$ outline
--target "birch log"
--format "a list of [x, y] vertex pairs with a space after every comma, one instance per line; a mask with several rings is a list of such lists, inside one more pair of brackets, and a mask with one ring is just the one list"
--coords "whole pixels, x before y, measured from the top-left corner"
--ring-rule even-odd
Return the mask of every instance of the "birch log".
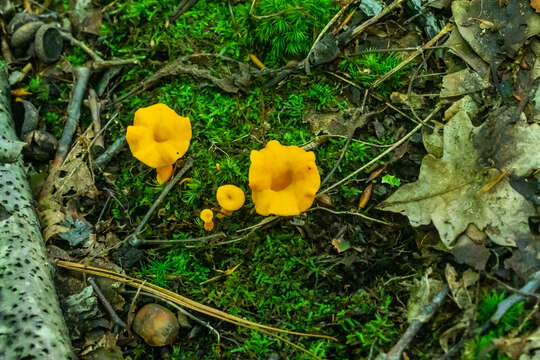
[[[7, 157], [0, 156], [0, 359], [18, 360], [29, 359], [53, 359], [58, 360], [75, 359], [52, 279], [52, 267], [47, 258], [44, 241], [41, 234], [39, 221], [34, 210], [32, 198], [18, 145], [17, 149], [5, 149], [12, 154]], [[0, 60], [0, 150], [18, 144], [10, 109], [10, 96], [6, 65]], [[19, 151], [19, 158], [13, 159], [13, 151]]]

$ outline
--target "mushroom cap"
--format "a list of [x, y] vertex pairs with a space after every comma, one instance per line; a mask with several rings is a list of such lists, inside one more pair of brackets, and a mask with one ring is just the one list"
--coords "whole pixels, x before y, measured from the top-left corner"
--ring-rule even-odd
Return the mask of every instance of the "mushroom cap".
[[133, 125], [127, 127], [126, 139], [133, 156], [148, 166], [155, 168], [162, 168], [167, 167], [173, 164], [181, 157], [185, 154], [188, 149], [192, 135], [192, 131], [189, 118], [180, 116], [173, 110], [164, 104], [156, 104], [148, 107], [138, 109], [135, 113]]
[[211, 222], [213, 218], [213, 211], [210, 209], [205, 209], [201, 211], [200, 216], [204, 223]]
[[217, 190], [216, 197], [219, 204], [224, 210], [229, 211], [235, 211], [241, 208], [245, 201], [245, 195], [242, 189], [234, 185], [228, 185], [220, 186]]
[[314, 152], [308, 152], [296, 146], [284, 146], [274, 139], [267, 143], [266, 147], [258, 151], [252, 150], [250, 156], [251, 164], [249, 170], [249, 185], [252, 191], [252, 197], [257, 213], [265, 216], [271, 214], [282, 216], [298, 215], [310, 207], [320, 186], [320, 175], [315, 162], [316, 158]]

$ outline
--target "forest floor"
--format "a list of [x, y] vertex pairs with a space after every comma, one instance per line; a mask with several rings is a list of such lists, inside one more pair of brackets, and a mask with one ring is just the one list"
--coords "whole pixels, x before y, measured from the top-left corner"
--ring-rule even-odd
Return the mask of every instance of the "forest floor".
[[[532, 359], [539, 344], [539, 279], [540, 131], [540, 18], [538, 1], [415, 1], [249, 0], [134, 0], [25, 1], [3, 9], [4, 29], [16, 13], [30, 14], [41, 21], [62, 24], [64, 45], [60, 60], [47, 64], [21, 47], [10, 46], [6, 32], [2, 50], [11, 72], [14, 116], [21, 124], [31, 105], [37, 111], [39, 136], [30, 139], [25, 158], [51, 258], [107, 269], [136, 278], [243, 319], [290, 331], [326, 335], [336, 340], [260, 331], [254, 326], [241, 326], [185, 308], [201, 321], [181, 320], [180, 336], [169, 346], [152, 347], [109, 315], [108, 306], [130, 327], [135, 309], [155, 301], [178, 313], [176, 308], [138, 288], [94, 277], [109, 304], [86, 317], [76, 310], [89, 285], [87, 276], [58, 266], [55, 285], [64, 311], [71, 306], [81, 318], [67, 322], [75, 351], [82, 359], [437, 359]], [[311, 208], [296, 216], [261, 216], [256, 213], [249, 184], [250, 152], [262, 149], [271, 139], [314, 152], [322, 183]], [[136, 159], [123, 139], [138, 109], [161, 103], [190, 120], [193, 134], [187, 153], [176, 162], [171, 180], [161, 186], [156, 180], [156, 170]], [[225, 184], [236, 185], [246, 192], [246, 205], [229, 216], [214, 218], [214, 230], [206, 231], [199, 216], [203, 208], [220, 212], [215, 191]], [[54, 185], [49, 182], [55, 143], [65, 132], [68, 105], [81, 108], [77, 129], [64, 162], [55, 170]], [[99, 158], [113, 143], [119, 146], [111, 158]], [[89, 82], [81, 81], [83, 69], [90, 70]], [[82, 89], [82, 98], [75, 102], [77, 83]], [[164, 190], [169, 193], [148, 213]]]

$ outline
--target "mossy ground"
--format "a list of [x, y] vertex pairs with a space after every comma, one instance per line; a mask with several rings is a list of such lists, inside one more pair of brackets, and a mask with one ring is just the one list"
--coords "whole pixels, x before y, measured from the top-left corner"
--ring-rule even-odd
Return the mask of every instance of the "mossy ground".
[[[407, 326], [405, 314], [408, 289], [402, 280], [422, 274], [429, 264], [417, 251], [414, 232], [405, 227], [395, 229], [368, 222], [358, 217], [310, 211], [294, 219], [284, 219], [239, 241], [222, 244], [218, 241], [192, 246], [165, 246], [145, 250], [144, 261], [128, 272], [195, 300], [257, 322], [298, 331], [324, 333], [338, 338], [339, 342], [297, 337], [290, 338], [323, 358], [340, 359], [358, 359], [390, 348]], [[132, 121], [135, 109], [159, 102], [167, 104], [179, 114], [191, 118], [193, 138], [187, 155], [194, 159], [194, 165], [187, 175], [191, 180], [173, 188], [142, 236], [148, 239], [180, 239], [207, 235], [198, 216], [201, 209], [217, 207], [215, 192], [220, 185], [233, 183], [246, 191], [248, 202], [231, 217], [216, 220], [216, 230], [235, 235], [236, 231], [259, 223], [263, 218], [255, 214], [249, 195], [248, 178], [249, 156], [251, 149], [260, 149], [268, 140], [275, 139], [287, 145], [303, 145], [316, 138], [302, 116], [310, 109], [322, 112], [344, 110], [352, 105], [344, 90], [346, 85], [321, 70], [311, 75], [296, 74], [276, 89], [258, 85], [247, 93], [226, 94], [187, 76], [168, 78], [150, 90], [128, 98], [105, 114], [105, 119], [117, 112], [118, 118], [106, 134], [107, 144], [117, 138]], [[168, 60], [195, 53], [213, 53], [248, 62], [248, 53], [255, 53], [269, 65], [278, 66], [303, 57], [320, 29], [336, 11], [329, 1], [307, 1], [317, 9], [316, 20], [307, 24], [296, 18], [291, 31], [296, 31], [299, 44], [287, 49], [271, 43], [282, 25], [254, 20], [249, 14], [251, 1], [199, 0], [193, 8], [171, 24], [167, 19], [174, 9], [175, 2], [154, 0], [100, 1], [105, 8], [98, 50], [106, 57], [139, 57], [140, 64], [124, 68], [109, 96], [119, 96], [163, 66]], [[113, 196], [103, 218], [112, 219], [110, 229], [122, 238], [133, 230], [163, 188], [155, 182], [155, 171], [138, 162], [126, 149], [107, 169], [114, 182], [107, 185], [102, 177], [97, 181], [110, 188]], [[274, 352], [287, 359], [304, 359], [308, 356], [277, 340], [253, 331], [209, 320], [223, 336], [221, 343], [205, 328], [193, 339], [183, 339], [171, 349], [171, 359], [266, 359]], [[45, 86], [38, 77], [27, 84], [36, 91], [44, 92], [42, 113], [48, 130], [55, 134], [61, 134], [63, 110], [69, 97], [69, 86], [65, 84]], [[333, 65], [364, 86], [400, 61], [378, 54], [360, 61], [342, 59]], [[382, 149], [353, 141], [332, 181], [342, 178], [379, 154]], [[322, 178], [334, 166], [345, 143], [345, 138], [334, 138], [314, 149]], [[331, 198], [338, 210], [356, 209], [364, 184], [361, 179], [331, 192]], [[419, 334], [423, 341], [412, 348], [413, 358], [432, 359], [431, 347], [436, 347], [439, 322]], [[162, 354], [159, 350], [140, 345], [125, 354], [134, 359], [158, 359]], [[344, 228], [352, 249], [339, 255], [330, 240]], [[79, 48], [70, 48], [66, 60], [79, 66], [89, 59]], [[383, 96], [394, 90], [403, 90], [405, 71], [385, 85]], [[389, 176], [388, 184], [379, 186], [382, 191], [373, 195], [375, 201], [383, 199], [400, 180]], [[362, 134], [363, 140], [387, 144], [393, 138], [377, 139], [371, 130]], [[217, 61], [210, 65], [217, 75], [228, 72], [227, 64]], [[409, 120], [394, 114], [401, 127], [411, 127]], [[357, 73], [358, 68], [373, 66], [371, 76]], [[233, 273], [209, 282], [223, 271], [238, 266]], [[83, 110], [83, 126], [90, 124], [89, 112]], [[389, 167], [386, 174], [397, 174], [401, 170]], [[367, 211], [368, 215], [380, 218], [387, 215]], [[376, 67], [379, 60], [386, 68]]]

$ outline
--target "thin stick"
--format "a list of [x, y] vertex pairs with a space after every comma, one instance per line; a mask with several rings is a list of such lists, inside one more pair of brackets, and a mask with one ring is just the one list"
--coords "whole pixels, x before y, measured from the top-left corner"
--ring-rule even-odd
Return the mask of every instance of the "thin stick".
[[[345, 154], [349, 147], [355, 132], [359, 128], [365, 125], [366, 122], [369, 117], [374, 115], [380, 113], [381, 112], [371, 112], [370, 113], [361, 115], [355, 122], [349, 131], [345, 145], [341, 152], [340, 156], [335, 164], [331, 170], [321, 183], [321, 186], [325, 185], [331, 178], [334, 173], [339, 166]], [[365, 101], [367, 94], [367, 89], [364, 98]]]
[[119, 317], [115, 311], [112, 306], [101, 291], [99, 287], [94, 280], [94, 279], [91, 278], [88, 280], [97, 296], [100, 301], [111, 317], [114, 322], [120, 326], [124, 328], [127, 326], [125, 322]]
[[405, 0], [395, 0], [395, 1], [386, 7], [378, 14], [374, 16], [355, 28], [352, 32], [351, 38], [354, 38], [359, 35], [366, 29], [370, 26], [377, 22], [379, 20], [400, 5]]
[[[365, 169], [368, 168], [377, 162], [385, 156], [394, 150], [406, 141], [419, 130], [424, 124], [418, 124], [417, 126], [402, 138], [393, 145], [384, 151], [379, 155], [358, 169], [354, 171], [341, 180], [328, 187], [320, 192], [319, 194], [323, 194], [343, 184], [356, 175]], [[437, 114], [441, 107], [440, 104], [437, 104], [434, 110], [428, 115], [424, 121], [425, 122], [429, 121], [431, 118]]]
[[[514, 294], [505, 299], [498, 304], [496, 312], [492, 315], [490, 319], [491, 323], [496, 325], [507, 311], [515, 304], [525, 298], [525, 296], [520, 294]], [[534, 293], [540, 286], [540, 271], [538, 271], [529, 282], [520, 289], [520, 293]]]
[[193, 158], [188, 158], [182, 167], [177, 173], [172, 180], [170, 180], [164, 188], [159, 196], [154, 202], [137, 227], [134, 233], [127, 238], [132, 246], [138, 246], [139, 242], [142, 241], [138, 237], [141, 232], [149, 220], [153, 213], [184, 174], [190, 169], [193, 164]]
[[188, 243], [199, 242], [204, 242], [209, 240], [223, 238], [227, 237], [226, 233], [222, 232], [210, 235], [201, 237], [182, 239], [158, 239], [154, 240], [140, 239], [137, 244], [138, 246], [149, 245], [176, 244]]
[[448, 23], [440, 32], [429, 41], [420, 48], [411, 54], [408, 58], [404, 60], [398, 65], [394, 68], [385, 74], [370, 86], [371, 89], [375, 88], [405, 66], [419, 55], [423, 53], [426, 49], [431, 48], [433, 44], [437, 42], [441, 37], [447, 33], [452, 30], [453, 26], [452, 24]]
[[514, 293], [524, 296], [529, 297], [533, 297], [537, 299], [540, 299], [540, 295], [533, 293], [526, 293], [509, 285], [497, 278], [486, 272], [486, 276], [490, 279], [495, 281], [508, 290]]
[[84, 51], [96, 62], [102, 62], [105, 60], [102, 58], [96, 53], [87, 45], [83, 42], [73, 37], [71, 33], [64, 31], [60, 31], [61, 36], [70, 41], [72, 45], [80, 47], [83, 51]]
[[134, 287], [139, 287], [143, 290], [169, 300], [179, 305], [224, 321], [256, 330], [262, 329], [279, 333], [284, 333], [294, 335], [320, 338], [337, 341], [337, 339], [331, 336], [316, 334], [311, 334], [276, 328], [251, 321], [232, 315], [182, 296], [171, 291], [150, 283], [146, 283], [142, 280], [134, 278], [109, 270], [66, 261], [57, 261], [57, 266], [71, 270], [104, 277], [113, 280], [121, 282]]
[[[165, 302], [169, 305], [196, 322], [203, 326], [207, 328], [216, 335], [218, 342], [220, 342], [220, 336], [219, 332], [208, 323], [198, 318], [180, 306], [168, 300], [163, 299], [159, 296], [152, 294], [153, 293], [142, 292], [141, 295], [149, 297], [160, 300]], [[126, 293], [136, 293], [133, 291], [126, 291]]]
[[117, 154], [124, 148], [127, 143], [126, 138], [124, 134], [116, 140], [95, 160], [94, 164], [96, 169], [100, 169], [103, 170], [107, 164], [111, 161], [113, 157]]
[[198, 0], [184, 0], [179, 4], [173, 13], [169, 18], [169, 21], [172, 22], [176, 21], [178, 18], [186, 12], [197, 3]]
[[385, 360], [400, 360], [403, 352], [408, 346], [424, 324], [430, 320], [438, 309], [448, 294], [449, 289], [446, 284], [434, 297], [431, 302], [422, 309], [419, 315], [420, 319], [415, 319], [411, 321], [407, 329], [400, 339], [391, 349], [386, 355]]
[[395, 224], [381, 220], [374, 218], [368, 216], [358, 212], [344, 211], [335, 211], [325, 207], [321, 207], [319, 206], [307, 210], [306, 212], [308, 212], [317, 210], [321, 210], [337, 215], [349, 215], [358, 216], [366, 220], [378, 223], [385, 225], [391, 226], [395, 225]]
[[[525, 298], [523, 295], [515, 294], [499, 303], [495, 312], [490, 319], [486, 321], [483, 325], [475, 329], [472, 333], [472, 337], [483, 334], [485, 332], [490, 328], [492, 324], [497, 324], [507, 311], [515, 304]], [[532, 276], [531, 280], [520, 289], [521, 292], [526, 293], [534, 293], [540, 286], [540, 270]], [[453, 359], [454, 357], [465, 344], [468, 339], [469, 338], [464, 336], [459, 342], [451, 347], [445, 354], [438, 358], [438, 360], [444, 360]]]
[[101, 124], [100, 115], [101, 105], [98, 101], [96, 92], [93, 88], [88, 91], [88, 101], [87, 103], [91, 113], [95, 135], [94, 144], [99, 147], [104, 148], [104, 143], [103, 136], [99, 135], [101, 128]]
[[310, 57], [317, 45], [324, 35], [329, 29], [341, 16], [348, 8], [351, 2], [349, 2], [338, 11], [334, 16], [326, 25], [318, 35], [316, 39], [310, 49], [308, 53], [303, 62], [305, 68], [306, 74], [310, 75], [310, 68], [309, 59]]
[[95, 70], [99, 70], [106, 67], [110, 67], [126, 65], [133, 65], [138, 64], [139, 60], [137, 58], [123, 59], [117, 59], [105, 60], [93, 50], [89, 46], [83, 42], [75, 38], [71, 33], [61, 30], [60, 32], [61, 36], [70, 41], [73, 46], [78, 46], [91, 57], [93, 61], [90, 67]]
[[90, 69], [87, 67], [76, 67], [74, 70], [75, 78], [75, 82], [68, 107], [67, 111], [68, 115], [62, 136], [59, 142], [56, 156], [52, 166], [58, 167], [62, 164], [67, 154], [74, 134], [79, 124], [80, 112], [83, 99], [86, 90], [90, 75]]

